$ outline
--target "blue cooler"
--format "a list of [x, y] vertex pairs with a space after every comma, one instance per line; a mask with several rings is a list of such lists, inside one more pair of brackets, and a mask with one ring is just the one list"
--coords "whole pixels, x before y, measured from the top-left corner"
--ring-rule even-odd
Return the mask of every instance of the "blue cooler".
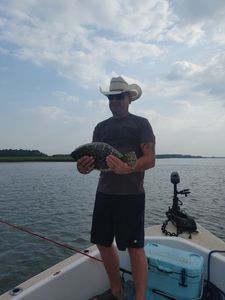
[[148, 261], [149, 270], [148, 277], [147, 300], [163, 300], [170, 299], [189, 300], [200, 299], [201, 297], [203, 285], [203, 257], [196, 253], [177, 249], [155, 243], [150, 243], [145, 246], [145, 251]]

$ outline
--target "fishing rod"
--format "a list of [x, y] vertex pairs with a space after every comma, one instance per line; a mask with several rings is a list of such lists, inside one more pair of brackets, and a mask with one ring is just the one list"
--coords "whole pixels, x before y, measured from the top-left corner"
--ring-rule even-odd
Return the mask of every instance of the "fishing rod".
[[13, 228], [30, 234], [34, 236], [39, 237], [39, 238], [47, 241], [51, 243], [55, 244], [59, 246], [70, 250], [88, 257], [98, 261], [103, 262], [102, 260], [90, 255], [84, 251], [84, 252], [73, 247], [73, 246], [56, 241], [40, 234], [32, 231], [26, 228], [13, 224], [10, 223], [6, 221], [0, 219], [0, 223], [2, 223], [9, 226]]
[[[8, 222], [1, 219], [0, 218], [0, 223], [4, 224], [15, 229], [25, 232], [32, 235], [49, 242], [61, 247], [62, 247], [80, 254], [88, 257], [92, 259], [100, 262], [103, 263], [103, 260], [100, 259], [88, 254], [87, 252], [90, 250], [85, 250], [83, 251], [79, 250], [68, 244], [62, 243], [49, 238], [31, 230], [14, 224]], [[132, 274], [132, 272], [123, 268], [120, 268], [120, 271], [124, 273]]]

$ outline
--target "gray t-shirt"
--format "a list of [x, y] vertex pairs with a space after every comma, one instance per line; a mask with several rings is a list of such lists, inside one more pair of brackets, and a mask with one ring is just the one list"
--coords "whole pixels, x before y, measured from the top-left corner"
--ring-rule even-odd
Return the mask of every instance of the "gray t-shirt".
[[[151, 142], [155, 143], [155, 137], [153, 133], [152, 128], [149, 122], [146, 118], [140, 117], [129, 113], [128, 115], [122, 118], [116, 118], [112, 117], [97, 124], [94, 130], [93, 137], [93, 142], [104, 142], [109, 144], [123, 154], [134, 151], [136, 154], [137, 158], [141, 157], [143, 154], [141, 147], [140, 148], [141, 143], [147, 143]], [[124, 195], [144, 193], [143, 182], [144, 184], [144, 172], [135, 172], [130, 174], [118, 175], [111, 171], [107, 172], [101, 172], [100, 175], [97, 190], [107, 194], [115, 194]]]

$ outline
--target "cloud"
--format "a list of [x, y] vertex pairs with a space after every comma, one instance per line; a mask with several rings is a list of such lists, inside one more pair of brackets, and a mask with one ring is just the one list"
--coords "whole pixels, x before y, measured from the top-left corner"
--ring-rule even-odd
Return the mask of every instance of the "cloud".
[[[142, 60], [147, 58], [148, 57], [156, 57], [161, 55], [164, 51], [157, 46], [153, 44], [149, 44], [138, 41], [139, 42], [121, 41], [111, 40], [104, 38], [97, 38], [95, 39], [96, 43], [95, 44], [101, 53], [102, 57], [106, 61], [113, 58], [122, 63], [133, 62], [137, 62], [138, 60]], [[105, 50], [100, 50], [100, 49], [104, 49]]]
[[223, 21], [218, 18], [218, 16], [219, 16], [223, 17], [225, 9], [225, 5], [223, 0], [216, 0], [212, 1], [200, 0], [197, 1], [193, 0], [172, 0], [171, 3], [173, 7], [174, 12], [178, 15], [179, 15], [183, 22], [196, 22], [210, 20], [211, 20], [211, 22]]
[[6, 4], [0, 6], [0, 11], [4, 12], [4, 17], [0, 18], [2, 26], [1, 35], [1, 40], [8, 43], [10, 53], [24, 60], [29, 60], [37, 64], [49, 66], [56, 70], [60, 75], [74, 80], [76, 78], [81, 80], [81, 82], [90, 82], [98, 78], [98, 81], [104, 78], [107, 74], [105, 67], [107, 63], [115, 61], [121, 64], [125, 64], [129, 62], [135, 62], [143, 60], [147, 57], [152, 58], [160, 55], [164, 52], [159, 46], [149, 41], [159, 33], [166, 25], [170, 14], [168, 10], [168, 3], [164, 0], [150, 2], [145, 0], [138, 4], [134, 1], [130, 1], [130, 4], [113, 0], [109, 0], [106, 5], [102, 5], [101, 1], [97, 0], [86, 3], [88, 1], [45, 1], [43, 10], [43, 5], [42, 1], [31, 1], [23, 0], [21, 1], [10, 1]]
[[205, 36], [205, 32], [203, 27], [203, 23], [199, 23], [195, 24], [173, 24], [175, 25], [164, 34], [160, 36], [163, 41], [168, 40], [178, 43], [183, 44], [187, 44], [188, 46], [192, 46], [196, 44]]
[[[62, 1], [58, 0], [54, 1], [46, 0], [43, 7], [43, 1], [34, 0], [30, 1], [26, 0], [16, 1], [11, 0], [0, 5], [0, 9], [5, 15], [0, 17], [1, 31], [0, 40], [7, 42], [11, 46], [4, 50], [24, 60], [29, 60], [37, 64], [49, 66], [63, 76], [72, 80], [79, 80], [83, 85], [103, 81], [108, 75], [107, 66], [113, 62], [122, 66], [128, 64], [145, 63], [146, 60], [152, 61], [158, 59], [168, 51], [165, 43], [170, 41], [191, 46], [195, 45], [201, 40], [206, 38], [206, 27], [211, 33], [211, 40], [217, 40], [223, 43], [223, 29], [225, 25], [221, 26], [221, 31], [217, 30], [214, 33], [210, 26], [213, 20], [209, 13], [211, 11], [215, 14], [219, 14], [225, 10], [222, 1], [216, 1], [215, 7], [208, 1], [199, 1], [197, 5], [195, 1], [175, 1], [176, 5], [166, 0], [147, 0], [122, 2], [117, 0], [109, 0], [104, 6], [100, 0], [86, 1], [72, 1], [68, 0]], [[191, 17], [196, 10], [195, 16]]]
[[[132, 108], [134, 112], [138, 111], [151, 117], [157, 132], [159, 143], [163, 148], [169, 150], [186, 136], [184, 143], [188, 149], [194, 138], [203, 141], [207, 144], [207, 138], [212, 138], [222, 137], [224, 125], [225, 105], [225, 56], [224, 52], [225, 40], [225, 24], [224, 20], [225, 8], [225, 0], [175, 0], [171, 1], [163, 0], [146, 0], [134, 1], [109, 0], [105, 2], [98, 0], [89, 1], [55, 0], [2, 0], [0, 4], [0, 55], [13, 59], [25, 60], [52, 70], [59, 75], [74, 82], [76, 86], [76, 96], [65, 91], [68, 86], [58, 85], [58, 90], [54, 91], [55, 100], [62, 100], [54, 105], [45, 101], [38, 109], [39, 114], [54, 125], [58, 121], [71, 125], [85, 120], [80, 116], [89, 114], [88, 125], [106, 115], [108, 108], [104, 99], [96, 99], [97, 91], [99, 85], [108, 87], [110, 77], [121, 75], [125, 77], [129, 83], [135, 82], [141, 85], [143, 91], [142, 102], [137, 102]], [[65, 108], [75, 102], [80, 114], [77, 118], [71, 115], [70, 111]], [[80, 101], [80, 97], [85, 94], [87, 101]], [[4, 64], [9, 68], [4, 75], [10, 74], [10, 65]], [[166, 144], [171, 145], [170, 149], [166, 148]], [[94, 114], [90, 115], [90, 110], [94, 110]], [[170, 132], [173, 137], [169, 140]]]
[[173, 63], [168, 76], [169, 79], [186, 79], [191, 78], [194, 76], [198, 76], [202, 74], [206, 68], [206, 67], [200, 65], [194, 64], [190, 62], [186, 61], [177, 61]]
[[83, 117], [79, 116], [74, 117], [74, 116], [69, 115], [65, 110], [56, 106], [41, 106], [37, 108], [37, 111], [38, 113], [49, 121], [59, 121], [65, 123], [77, 122], [81, 122], [85, 121]]
[[205, 71], [204, 76], [202, 79], [202, 85], [209, 90], [210, 94], [223, 98], [224, 101], [225, 99], [225, 56], [224, 52], [222, 52], [212, 57], [206, 66], [207, 66], [206, 70]]
[[[223, 100], [224, 102], [225, 96], [225, 54], [222, 52], [211, 57], [211, 59], [203, 64], [196, 64], [186, 61], [177, 61], [172, 64], [170, 69], [168, 73], [165, 77], [165, 79], [175, 82], [168, 88], [174, 90], [173, 85], [179, 85], [179, 88], [175, 90], [184, 94], [188, 93], [189, 97], [192, 94], [195, 98], [195, 95], [201, 98], [205, 97], [213, 99], [213, 101], [218, 100]], [[167, 86], [164, 83], [163, 86]]]
[[[105, 27], [112, 32], [116, 32], [122, 39], [124, 36], [129, 37], [133, 37], [137, 40], [148, 41], [153, 39], [157, 37], [159, 33], [167, 27], [170, 20], [171, 14], [169, 8], [168, 1], [160, 0], [154, 0], [150, 1], [146, 0], [141, 1], [122, 1], [114, 1], [114, 3], [118, 3], [115, 10], [110, 12], [110, 13], [105, 24]], [[102, 27], [103, 23], [100, 24]], [[118, 19], [120, 20], [118, 24]]]
[[58, 107], [54, 106], [42, 106], [38, 108], [38, 112], [43, 115], [51, 119], [56, 120], [63, 118], [67, 117], [66, 116], [66, 114], [64, 110]]
[[67, 93], [63, 91], [55, 91], [54, 93], [53, 91], [53, 95], [54, 95], [63, 101], [77, 103], [79, 102], [79, 98], [78, 96], [74, 96], [70, 95]]
[[190, 46], [195, 44], [202, 39], [206, 45], [211, 45], [212, 42], [216, 42], [220, 43], [224, 45], [225, 41], [224, 37], [225, 25], [224, 21], [225, 9], [225, 4], [224, 0], [217, 0], [213, 1], [201, 0], [196, 1], [194, 0], [174, 0], [170, 2], [171, 4], [171, 8], [176, 18], [173, 28], [168, 32], [167, 37], [172, 40], [184, 43], [185, 38], [187, 43]]
[[[202, 103], [196, 103], [192, 104], [187, 101], [175, 101], [170, 103], [172, 107], [176, 106], [179, 109], [174, 109], [173, 112], [165, 113], [150, 109], [133, 109], [131, 106], [131, 111], [147, 118], [150, 122], [152, 124], [153, 130], [156, 136], [156, 145], [157, 153], [180, 153], [189, 154], [210, 156], [215, 154], [215, 148], [219, 148], [221, 150], [217, 150], [218, 155], [224, 156], [224, 137], [225, 117], [223, 103], [215, 103], [206, 100], [204, 104], [204, 110]], [[216, 145], [211, 141], [216, 141], [218, 145]]]

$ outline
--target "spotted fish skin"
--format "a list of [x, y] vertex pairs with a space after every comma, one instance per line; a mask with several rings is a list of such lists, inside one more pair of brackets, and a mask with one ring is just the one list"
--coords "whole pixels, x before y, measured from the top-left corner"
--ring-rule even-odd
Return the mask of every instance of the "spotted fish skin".
[[134, 166], [137, 160], [135, 152], [131, 152], [124, 155], [108, 144], [107, 143], [99, 142], [92, 142], [94, 143], [90, 143], [82, 145], [75, 149], [71, 154], [72, 158], [76, 161], [77, 161], [83, 156], [92, 156], [94, 159], [94, 168], [99, 170], [102, 171], [110, 171], [109, 167], [107, 165], [106, 161], [106, 157], [109, 155], [113, 155], [125, 162], [131, 166]]

